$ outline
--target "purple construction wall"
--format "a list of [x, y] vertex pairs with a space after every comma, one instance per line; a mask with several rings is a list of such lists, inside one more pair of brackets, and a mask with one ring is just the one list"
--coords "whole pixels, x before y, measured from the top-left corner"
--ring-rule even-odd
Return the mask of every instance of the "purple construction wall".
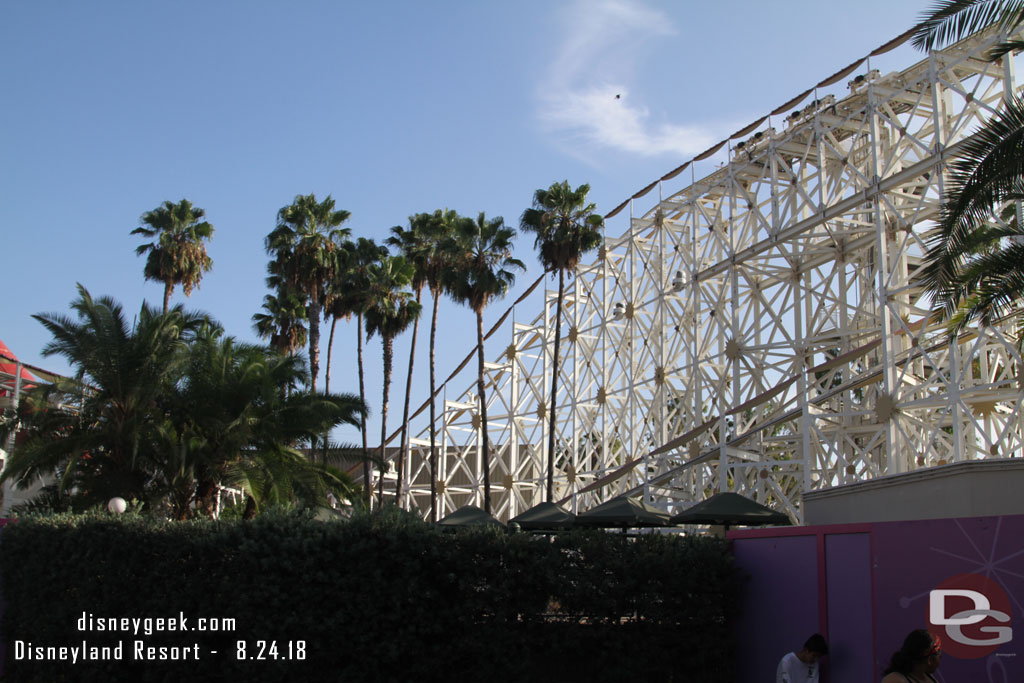
[[777, 661], [781, 655], [801, 645], [788, 634], [806, 633], [803, 638], [817, 630], [818, 575], [814, 537], [756, 538], [732, 545], [738, 566], [742, 568], [756, 567], [757, 571], [746, 571], [747, 577], [741, 588], [742, 619], [735, 631], [741, 653], [736, 662], [737, 681], [771, 680], [764, 677], [764, 662]]
[[[740, 531], [729, 533], [738, 566], [749, 576], [742, 593], [742, 613], [736, 628], [738, 652], [737, 682], [771, 680], [780, 656], [799, 647], [813, 631], [827, 636], [831, 651], [823, 666], [823, 683], [876, 682], [891, 653], [899, 647], [908, 631], [925, 627], [942, 638], [944, 655], [936, 677], [940, 682], [1005, 683], [1024, 681], [1024, 623], [1018, 624], [1024, 603], [1024, 516], [1009, 516]], [[987, 610], [974, 616], [957, 614], [976, 609]]]
[[873, 680], [874, 666], [871, 605], [872, 599], [870, 533], [846, 533], [824, 535], [826, 572], [826, 605], [827, 633], [831, 644], [829, 662], [830, 683], [860, 683]]

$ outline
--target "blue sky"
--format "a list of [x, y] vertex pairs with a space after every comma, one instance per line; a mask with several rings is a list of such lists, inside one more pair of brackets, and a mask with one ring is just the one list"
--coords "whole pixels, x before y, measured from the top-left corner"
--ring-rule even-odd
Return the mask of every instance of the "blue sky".
[[[12, 1], [0, 4], [0, 85], [0, 198], [2, 223], [0, 337], [24, 362], [67, 373], [63, 359], [40, 355], [49, 337], [32, 313], [67, 311], [78, 281], [96, 295], [112, 295], [134, 313], [144, 299], [159, 306], [163, 287], [143, 280], [138, 238], [129, 234], [145, 211], [184, 197], [203, 208], [217, 232], [208, 248], [215, 267], [187, 301], [178, 289], [173, 300], [210, 313], [235, 337], [255, 341], [250, 322], [266, 294], [264, 237], [274, 226], [277, 211], [299, 194], [330, 195], [350, 213], [352, 234], [381, 240], [413, 213], [447, 207], [471, 216], [482, 210], [515, 226], [536, 189], [567, 178], [574, 186], [587, 181], [600, 213], [608, 212], [642, 187], [912, 26], [926, 2], [798, 0], [771, 3], [731, 0], [714, 3], [607, 0], [488, 2], [203, 1], [147, 2]], [[446, 303], [441, 312], [439, 375], [447, 376], [476, 343], [471, 311]], [[339, 322], [331, 388], [356, 392], [355, 326]], [[366, 346], [371, 435], [379, 434], [380, 346], [376, 338]], [[529, 268], [506, 301], [493, 304], [487, 319], [492, 321], [541, 273], [530, 240], [522, 238], [517, 255]], [[399, 426], [409, 335], [398, 342], [389, 425]], [[427, 398], [425, 333], [418, 344], [414, 405]], [[921, 58], [905, 47], [872, 63], [884, 72]], [[611, 236], [625, 231], [628, 217], [622, 213], [607, 224]], [[508, 342], [499, 338], [487, 350], [495, 358]], [[355, 431], [338, 435], [355, 442]]]

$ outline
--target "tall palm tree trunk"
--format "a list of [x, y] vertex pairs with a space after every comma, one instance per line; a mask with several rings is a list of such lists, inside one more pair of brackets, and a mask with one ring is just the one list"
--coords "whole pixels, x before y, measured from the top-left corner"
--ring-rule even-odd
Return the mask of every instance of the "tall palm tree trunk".
[[381, 413], [380, 472], [378, 491], [378, 504], [383, 506], [384, 484], [384, 476], [387, 466], [385, 458], [385, 443], [387, 436], [387, 419], [393, 356], [393, 338], [382, 334], [384, 382]]
[[484, 343], [482, 310], [476, 312], [477, 317], [478, 357], [478, 390], [480, 406], [481, 436], [481, 441], [483, 461], [484, 491], [484, 510], [491, 515], [490, 480], [490, 456], [488, 430], [484, 374]]
[[[325, 386], [324, 390], [325, 394], [330, 394], [330, 384], [333, 344], [337, 320], [337, 316], [331, 316], [331, 323], [328, 346], [325, 374]], [[327, 462], [329, 447], [329, 431], [324, 433], [323, 438], [323, 462]]]
[[[410, 349], [409, 364], [404, 404], [402, 428], [400, 440], [400, 451], [397, 463], [396, 503], [401, 508], [401, 495], [404, 459], [407, 450], [408, 424], [416, 343], [418, 331], [419, 315], [414, 322]], [[422, 288], [416, 290], [416, 303], [420, 304]]]
[[[362, 449], [364, 493], [367, 508], [372, 505], [371, 469], [368, 454], [368, 440], [365, 415], [361, 420], [361, 429]], [[365, 405], [364, 371], [363, 356], [363, 317], [360, 312], [357, 316], [357, 353], [360, 401]]]
[[308, 306], [307, 310], [310, 323], [309, 326], [309, 348], [311, 383], [311, 391], [316, 392], [317, 377], [319, 372], [319, 348], [320, 332], [321, 306], [318, 302], [311, 302]]
[[213, 474], [205, 473], [200, 473], [197, 477], [195, 497], [197, 510], [205, 517], [211, 519], [216, 519], [217, 515], [216, 504], [217, 482], [212, 479]]
[[163, 313], [166, 314], [169, 309], [169, 303], [172, 295], [173, 289], [173, 281], [169, 280], [164, 283], [163, 309]]
[[560, 338], [560, 330], [564, 291], [564, 272], [559, 268], [559, 287], [556, 305], [556, 316], [554, 332], [555, 336], [552, 366], [552, 381], [550, 399], [550, 416], [548, 441], [547, 483], [546, 481], [547, 502], [553, 502], [553, 480], [556, 420], [556, 398], [558, 385]]
[[431, 522], [437, 522], [437, 463], [436, 440], [436, 414], [435, 395], [436, 391], [435, 358], [437, 319], [440, 290], [432, 291], [433, 297], [433, 307], [430, 336], [430, 424], [429, 428], [430, 434], [430, 473], [431, 481], [430, 485], [431, 497]]
[[172, 515], [176, 521], [184, 521], [188, 519], [190, 505], [192, 500], [192, 496], [174, 496], [172, 493], [171, 497]]
[[337, 320], [337, 316], [332, 316], [326, 363], [325, 378], [325, 393], [329, 393], [331, 372], [333, 343], [334, 339]]

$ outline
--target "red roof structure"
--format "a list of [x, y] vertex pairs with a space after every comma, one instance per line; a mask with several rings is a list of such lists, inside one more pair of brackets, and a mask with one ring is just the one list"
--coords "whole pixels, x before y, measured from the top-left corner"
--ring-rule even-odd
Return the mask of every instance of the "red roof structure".
[[[18, 359], [2, 340], [0, 340], [0, 397], [13, 396], [14, 392], [15, 380], [18, 367]], [[22, 365], [20, 375], [22, 380], [21, 389], [24, 390], [30, 387], [36, 378]]]

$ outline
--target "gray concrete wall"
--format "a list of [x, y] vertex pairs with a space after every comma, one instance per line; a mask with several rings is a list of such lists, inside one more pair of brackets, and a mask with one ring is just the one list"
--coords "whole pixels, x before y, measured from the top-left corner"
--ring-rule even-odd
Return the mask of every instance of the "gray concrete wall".
[[994, 459], [956, 463], [807, 493], [803, 497], [805, 524], [815, 525], [1024, 514], [1024, 459]]

